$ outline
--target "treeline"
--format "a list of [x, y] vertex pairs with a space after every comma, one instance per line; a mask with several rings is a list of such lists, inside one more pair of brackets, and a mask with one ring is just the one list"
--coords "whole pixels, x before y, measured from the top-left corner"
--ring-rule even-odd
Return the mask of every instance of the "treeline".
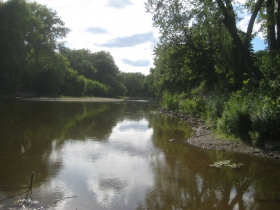
[[[165, 108], [202, 117], [214, 128], [230, 136], [237, 137], [254, 144], [262, 144], [267, 140], [279, 140], [280, 127], [280, 34], [279, 1], [271, 0], [265, 0], [247, 1], [243, 4], [230, 0], [214, 0], [198, 1], [176, 0], [147, 0], [146, 7], [147, 11], [153, 15], [154, 25], [161, 31], [160, 42], [155, 49], [155, 68], [151, 69], [149, 77], [150, 87], [158, 97], [163, 98]], [[266, 50], [253, 52], [252, 41], [257, 35], [253, 30], [255, 22], [261, 24], [260, 32], [265, 36], [265, 41], [268, 45]], [[245, 32], [238, 27], [238, 23], [244, 19], [249, 20]]]
[[11, 0], [4, 3], [0, 3], [0, 95], [11, 95], [28, 93], [34, 95], [94, 96], [104, 96], [108, 97], [127, 96], [138, 96], [149, 95], [146, 83], [145, 75], [138, 73], [122, 73], [116, 65], [113, 58], [109, 52], [102, 51], [93, 53], [86, 49], [69, 49], [64, 46], [63, 40], [69, 31], [55, 11], [35, 2], [31, 3], [24, 0]]

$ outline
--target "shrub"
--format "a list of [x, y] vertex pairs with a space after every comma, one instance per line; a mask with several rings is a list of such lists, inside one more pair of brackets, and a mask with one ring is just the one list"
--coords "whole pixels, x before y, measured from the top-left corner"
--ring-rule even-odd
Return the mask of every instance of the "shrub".
[[263, 97], [258, 100], [259, 101], [258, 105], [255, 110], [251, 114], [252, 127], [252, 131], [250, 133], [251, 138], [254, 144], [261, 144], [266, 140], [279, 140], [280, 130], [280, 100], [272, 100], [271, 98], [267, 97]]
[[88, 96], [104, 96], [108, 95], [109, 87], [97, 81], [92, 80], [88, 79], [85, 78], [86, 87], [85, 88], [85, 95]]
[[224, 132], [246, 140], [250, 140], [254, 145], [261, 145], [267, 140], [272, 140], [279, 139], [280, 129], [280, 100], [274, 100], [266, 96], [266, 97], [259, 95], [251, 93], [248, 94], [244, 91], [240, 91], [231, 97], [229, 101], [225, 103], [224, 111], [221, 117], [218, 121], [218, 129]]
[[84, 95], [85, 87], [85, 81], [83, 76], [78, 76], [77, 71], [74, 70], [69, 68], [66, 73], [62, 84], [61, 85], [61, 93], [66, 96], [82, 96]]
[[272, 98], [275, 99], [280, 95], [280, 67], [279, 69], [280, 63], [280, 54], [279, 52], [277, 53], [272, 53], [265, 56], [264, 55], [262, 61], [261, 70], [262, 72], [264, 77], [261, 82], [261, 89], [264, 95], [267, 95]]
[[214, 129], [217, 125], [217, 120], [222, 117], [222, 116], [224, 109], [224, 104], [227, 98], [227, 96], [226, 95], [219, 92], [215, 92], [215, 93], [207, 98], [206, 103], [205, 112], [203, 117], [206, 118], [207, 122], [209, 125], [214, 127]]
[[254, 103], [253, 96], [250, 96], [250, 94], [246, 97], [244, 96], [248, 94], [246, 92], [238, 91], [236, 94], [232, 95], [230, 99], [225, 103], [224, 110], [220, 119], [218, 119], [217, 124], [218, 129], [227, 134], [233, 135], [236, 137], [240, 137], [244, 139], [250, 139], [249, 131], [251, 131], [252, 124], [251, 122], [250, 115], [251, 111], [255, 105]]
[[176, 111], [179, 109], [179, 101], [180, 103], [179, 95], [177, 94], [172, 94], [166, 91], [166, 92], [163, 93], [163, 100], [162, 104], [163, 108], [171, 110]]
[[181, 112], [186, 113], [193, 115], [202, 115], [204, 113], [206, 104], [205, 105], [205, 100], [201, 97], [196, 97], [192, 99], [186, 99], [186, 100], [179, 103], [179, 108]]

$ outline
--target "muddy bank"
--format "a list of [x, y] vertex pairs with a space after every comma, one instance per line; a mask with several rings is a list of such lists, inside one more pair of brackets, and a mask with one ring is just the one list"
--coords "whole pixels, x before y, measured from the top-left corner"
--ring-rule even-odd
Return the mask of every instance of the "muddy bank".
[[186, 144], [188, 144], [206, 149], [225, 151], [231, 151], [236, 153], [240, 153], [247, 154], [253, 157], [262, 157], [280, 160], [280, 142], [267, 141], [263, 147], [255, 147], [251, 145], [238, 141], [231, 140], [224, 138], [220, 137], [207, 126], [206, 127], [205, 122], [197, 117], [191, 117], [187, 115], [183, 115], [173, 112], [162, 110], [157, 111], [161, 114], [170, 115], [168, 116], [180, 118], [187, 123], [191, 123], [193, 125], [194, 135], [188, 139], [185, 140]]

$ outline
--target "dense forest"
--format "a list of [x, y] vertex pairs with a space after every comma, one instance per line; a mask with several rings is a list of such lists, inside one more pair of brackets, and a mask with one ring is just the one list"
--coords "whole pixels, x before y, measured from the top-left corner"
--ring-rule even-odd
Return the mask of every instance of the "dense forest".
[[[153, 15], [153, 22], [160, 32], [160, 42], [154, 50], [156, 56], [154, 62], [155, 68], [151, 69], [151, 74], [149, 75], [150, 89], [159, 97], [163, 97], [163, 106], [168, 109], [201, 117], [205, 119], [208, 125], [228, 136], [241, 139], [255, 145], [263, 145], [266, 140], [279, 140], [280, 128], [280, 53], [280, 1], [270, 0], [248, 0], [244, 1], [218, 0], [193, 1], [189, 0], [147, 0], [146, 10]], [[255, 52], [253, 50], [252, 41], [258, 33], [262, 33], [267, 44], [267, 49]], [[243, 32], [238, 24], [243, 20], [247, 20], [247, 29]], [[262, 26], [256, 33], [253, 28], [256, 23]]]
[[66, 37], [69, 30], [56, 12], [43, 5], [33, 2], [31, 3], [24, 0], [11, 0], [6, 2], [0, 2], [0, 95], [35, 95], [40, 96], [44, 95], [73, 96], [104, 96], [108, 97], [127, 96], [142, 96], [147, 95], [147, 85], [145, 85], [145, 75], [138, 73], [122, 73], [116, 65], [114, 59], [109, 52], [102, 51], [93, 53], [87, 49], [70, 49], [66, 48], [62, 40]]
[[[194, 1], [190, 0], [147, 0], [145, 6], [148, 13], [152, 14], [154, 26], [160, 31], [160, 40], [154, 50], [154, 67], [150, 69], [150, 74], [146, 76], [140, 73], [124, 73], [120, 71], [109, 52], [92, 52], [87, 49], [68, 49], [61, 40], [66, 37], [69, 30], [58, 16], [56, 12], [35, 2], [31, 3], [21, 0], [10, 0], [4, 3], [0, 3], [0, 95], [15, 95], [21, 93], [31, 93], [36, 95], [95, 96], [117, 97], [122, 96], [155, 96], [163, 99], [163, 108], [186, 114], [198, 116], [204, 119], [209, 126], [230, 136], [236, 137], [256, 145], [261, 145], [267, 140], [279, 140], [280, 128], [280, 32], [280, 1], [272, 0], [247, 0], [243, 1], [219, 0]], [[267, 49], [257, 52], [253, 50], [252, 40], [261, 32], [267, 45]], [[247, 29], [242, 31], [239, 25], [242, 20], [247, 20]], [[253, 30], [256, 23], [262, 27], [257, 31]]]

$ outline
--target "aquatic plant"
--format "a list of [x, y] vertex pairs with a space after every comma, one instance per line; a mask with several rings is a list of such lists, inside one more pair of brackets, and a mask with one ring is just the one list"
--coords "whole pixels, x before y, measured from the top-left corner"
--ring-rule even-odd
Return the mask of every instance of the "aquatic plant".
[[241, 167], [245, 165], [241, 163], [231, 163], [231, 161], [229, 160], [222, 160], [224, 161], [219, 161], [215, 162], [212, 164], [210, 164], [210, 167], [221, 168], [225, 166], [226, 167], [228, 167], [232, 169], [240, 168]]

